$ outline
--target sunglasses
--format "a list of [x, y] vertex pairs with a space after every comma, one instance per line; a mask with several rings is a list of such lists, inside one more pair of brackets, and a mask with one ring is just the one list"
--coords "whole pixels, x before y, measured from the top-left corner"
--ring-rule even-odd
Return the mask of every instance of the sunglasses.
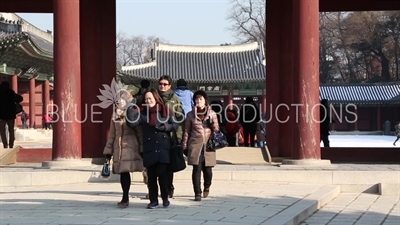
[[168, 86], [170, 84], [166, 83], [159, 83], [160, 86]]

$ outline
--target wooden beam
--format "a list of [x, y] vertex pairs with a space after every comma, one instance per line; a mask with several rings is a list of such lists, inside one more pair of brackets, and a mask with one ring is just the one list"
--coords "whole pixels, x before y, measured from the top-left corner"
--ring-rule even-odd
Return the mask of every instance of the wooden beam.
[[0, 3], [0, 8], [2, 12], [17, 13], [53, 13], [53, 0], [37, 0], [33, 1], [31, 0], [1, 0]]
[[320, 0], [319, 7], [319, 11], [322, 12], [348, 11], [383, 11], [400, 10], [400, 4], [399, 0]]

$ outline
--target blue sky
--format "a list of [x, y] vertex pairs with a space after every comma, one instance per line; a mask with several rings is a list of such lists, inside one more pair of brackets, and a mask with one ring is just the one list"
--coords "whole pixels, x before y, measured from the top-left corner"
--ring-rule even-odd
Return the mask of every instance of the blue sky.
[[[230, 26], [230, 22], [225, 19], [230, 8], [230, 0], [130, 0], [117, 0], [117, 31], [122, 31], [129, 35], [143, 35], [148, 36], [153, 35], [165, 39], [174, 44], [203, 45], [218, 45], [224, 43], [235, 43], [236, 39], [231, 32], [226, 29]], [[53, 14], [17, 13], [23, 18], [42, 30], [53, 30]]]

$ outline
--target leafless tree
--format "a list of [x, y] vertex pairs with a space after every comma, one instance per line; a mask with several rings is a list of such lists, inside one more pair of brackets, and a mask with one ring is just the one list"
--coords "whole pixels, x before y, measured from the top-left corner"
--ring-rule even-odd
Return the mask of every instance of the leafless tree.
[[266, 22], [265, 18], [266, 0], [231, 0], [232, 6], [228, 13], [227, 18], [233, 24], [228, 29], [234, 33], [240, 43], [247, 43], [257, 41], [263, 41], [265, 47], [266, 33]]
[[118, 32], [116, 41], [117, 53], [117, 68], [121, 68], [122, 66], [137, 65], [149, 62], [151, 61], [151, 49], [154, 48], [154, 44], [159, 41], [165, 43], [168, 41], [152, 36], [135, 35], [128, 37], [124, 32]]

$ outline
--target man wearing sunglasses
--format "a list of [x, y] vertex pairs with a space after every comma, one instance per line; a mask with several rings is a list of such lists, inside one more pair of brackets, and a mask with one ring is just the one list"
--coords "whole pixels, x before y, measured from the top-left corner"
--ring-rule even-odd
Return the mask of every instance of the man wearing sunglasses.
[[[172, 80], [170, 76], [168, 75], [164, 75], [159, 78], [158, 91], [163, 100], [164, 104], [165, 104], [174, 112], [176, 120], [180, 125], [177, 130], [176, 133], [178, 140], [179, 144], [181, 142], [183, 131], [182, 127], [184, 123], [184, 112], [183, 108], [182, 103], [180, 100], [171, 88], [172, 86]], [[168, 179], [169, 197], [172, 198], [174, 194], [173, 176], [173, 172], [168, 174]]]

